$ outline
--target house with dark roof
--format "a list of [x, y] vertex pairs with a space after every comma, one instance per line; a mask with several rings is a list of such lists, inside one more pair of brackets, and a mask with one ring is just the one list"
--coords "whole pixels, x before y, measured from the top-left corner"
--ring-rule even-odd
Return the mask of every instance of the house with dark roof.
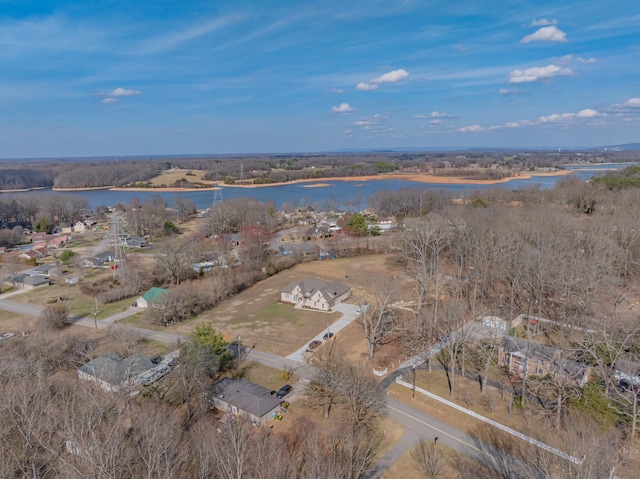
[[61, 270], [60, 266], [49, 264], [42, 264], [28, 271], [29, 276], [43, 276], [47, 278], [61, 274]]
[[567, 358], [564, 351], [532, 341], [517, 338], [510, 336], [503, 336], [498, 349], [498, 365], [505, 367], [512, 375], [525, 378], [532, 376], [544, 377], [548, 375], [559, 376], [574, 380], [582, 386], [590, 380], [592, 372], [588, 366]]
[[140, 236], [135, 236], [127, 239], [126, 242], [127, 246], [131, 247], [140, 248], [145, 248], [147, 245], [147, 241], [144, 237]]
[[115, 352], [110, 352], [106, 355], [97, 357], [78, 368], [78, 374], [80, 379], [91, 381], [97, 384], [106, 391], [111, 392], [117, 392], [121, 390], [125, 390], [140, 383], [139, 377], [144, 373], [155, 366], [147, 357], [138, 354], [122, 359]]
[[227, 413], [234, 416], [244, 416], [249, 418], [253, 424], [261, 424], [272, 418], [274, 413], [278, 411], [283, 400], [271, 394], [270, 390], [259, 385], [244, 379], [233, 379], [226, 377], [216, 382], [205, 391], [205, 398], [210, 405]]
[[114, 251], [105, 251], [94, 255], [88, 258], [86, 258], [81, 261], [81, 265], [85, 267], [102, 267], [106, 263], [111, 262], [116, 260]]
[[163, 301], [169, 292], [169, 290], [164, 288], [152, 287], [140, 297], [136, 301], [136, 306], [140, 308], [159, 308], [163, 306]]
[[50, 282], [48, 277], [37, 275], [22, 274], [18, 274], [8, 278], [5, 283], [13, 287], [27, 290], [31, 290], [43, 287], [49, 286]]
[[305, 278], [307, 279], [290, 282], [281, 292], [281, 302], [290, 303], [302, 308], [307, 308], [325, 311], [329, 311], [337, 304], [342, 302], [350, 297], [351, 290], [348, 286], [338, 281], [329, 282], [321, 279], [313, 278]]

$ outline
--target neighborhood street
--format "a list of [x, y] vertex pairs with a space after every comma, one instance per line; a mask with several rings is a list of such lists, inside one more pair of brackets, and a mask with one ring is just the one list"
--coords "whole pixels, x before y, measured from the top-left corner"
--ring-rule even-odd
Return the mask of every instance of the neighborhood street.
[[[387, 469], [420, 440], [438, 438], [443, 444], [470, 457], [482, 459], [481, 449], [474, 445], [475, 441], [468, 435], [428, 415], [400, 402], [387, 397], [387, 412], [390, 417], [403, 425], [406, 430], [401, 440], [376, 463], [366, 476], [369, 479], [381, 478]], [[301, 380], [295, 394], [301, 394], [300, 384], [306, 385], [313, 376], [313, 367], [304, 363], [304, 355], [308, 342], [306, 341], [304, 347], [287, 357], [283, 357], [253, 349], [247, 351], [247, 359], [275, 369], [290, 368]], [[128, 325], [121, 326], [151, 339], [173, 345], [187, 340], [188, 338], [169, 332], [151, 330]], [[0, 302], [0, 309], [36, 317], [43, 311], [43, 307], [24, 304], [2, 298]], [[341, 319], [329, 326], [329, 330], [335, 334], [352, 322], [358, 315], [356, 306], [343, 303], [335, 307], [344, 313]], [[99, 330], [104, 330], [116, 322], [138, 312], [137, 308], [129, 307], [125, 311], [98, 321]], [[76, 317], [71, 319], [73, 324], [95, 329], [94, 319], [87, 317]], [[320, 340], [326, 331], [319, 335]], [[424, 397], [415, 400], [424, 401]]]

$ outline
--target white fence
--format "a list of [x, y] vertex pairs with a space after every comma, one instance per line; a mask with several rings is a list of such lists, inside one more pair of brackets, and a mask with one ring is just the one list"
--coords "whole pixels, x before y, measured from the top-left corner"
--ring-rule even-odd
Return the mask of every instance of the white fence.
[[[584, 458], [576, 458], [559, 450], [514, 430], [463, 407], [429, 392], [416, 386], [414, 390], [428, 397], [482, 421], [538, 447], [570, 461], [575, 464], [581, 465]], [[402, 380], [401, 375], [396, 378], [396, 383], [401, 385], [410, 389], [414, 389], [412, 384]]]

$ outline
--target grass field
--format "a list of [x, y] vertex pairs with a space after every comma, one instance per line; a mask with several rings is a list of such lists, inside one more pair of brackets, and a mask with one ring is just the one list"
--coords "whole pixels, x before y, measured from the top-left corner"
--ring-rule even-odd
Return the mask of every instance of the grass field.
[[[166, 171], [148, 181], [155, 187], [160, 187], [164, 185], [169, 187], [177, 181], [184, 179], [192, 183], [203, 183], [211, 186], [213, 182], [209, 180], [204, 180], [203, 177], [207, 172], [203, 170], [169, 170], [171, 171]], [[186, 173], [192, 173], [189, 175]]]
[[338, 279], [349, 285], [349, 276], [363, 270], [371, 271], [371, 274], [387, 274], [388, 268], [385, 256], [367, 256], [361, 257], [300, 264], [289, 270], [284, 271], [252, 286], [238, 295], [193, 319], [174, 326], [176, 333], [188, 335], [196, 323], [209, 321], [230, 340], [241, 334], [245, 343], [253, 345], [259, 350], [285, 356], [305, 345], [312, 337], [326, 329], [328, 325], [340, 318], [341, 313], [335, 312], [329, 313], [317, 311], [294, 309], [292, 305], [279, 303], [280, 291], [292, 281], [309, 277], [316, 277], [330, 281]]

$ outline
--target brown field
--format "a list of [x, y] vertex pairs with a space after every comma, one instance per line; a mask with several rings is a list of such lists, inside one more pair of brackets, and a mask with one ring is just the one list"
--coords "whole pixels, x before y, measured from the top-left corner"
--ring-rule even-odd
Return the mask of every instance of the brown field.
[[245, 344], [254, 345], [259, 350], [285, 356], [299, 349], [311, 338], [325, 329], [341, 316], [338, 312], [329, 313], [295, 309], [290, 305], [279, 303], [281, 289], [293, 280], [309, 277], [316, 277], [328, 280], [340, 280], [350, 285], [349, 276], [363, 270], [376, 274], [388, 274], [389, 268], [386, 264], [387, 256], [379, 255], [299, 264], [294, 268], [282, 272], [256, 284], [227, 301], [193, 319], [174, 326], [170, 329], [181, 334], [189, 334], [196, 322], [209, 321], [230, 340], [240, 334]]

